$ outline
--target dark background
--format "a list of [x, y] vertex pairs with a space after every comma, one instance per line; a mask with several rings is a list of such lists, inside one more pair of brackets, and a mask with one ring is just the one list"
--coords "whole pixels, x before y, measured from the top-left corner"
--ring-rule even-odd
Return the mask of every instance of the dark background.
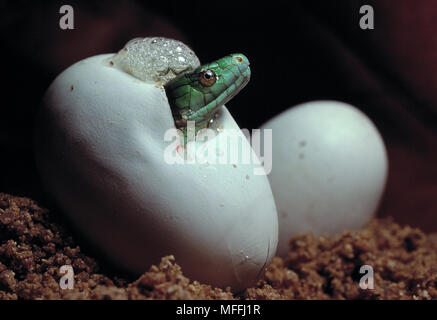
[[[45, 201], [36, 172], [32, 152], [32, 134], [35, 114], [43, 94], [56, 75], [73, 63], [92, 55], [119, 51], [128, 40], [136, 37], [164, 36], [181, 40], [192, 47], [203, 63], [208, 62], [233, 52], [243, 52], [251, 61], [252, 77], [250, 83], [237, 97], [227, 104], [241, 128], [256, 128], [276, 114], [297, 103], [319, 99], [335, 99], [353, 104], [366, 113], [375, 123], [383, 135], [389, 153], [390, 169], [387, 189], [379, 212], [380, 216], [393, 216], [396, 221], [421, 227], [426, 231], [437, 231], [437, 136], [437, 36], [437, 2], [432, 0], [406, 0], [400, 1], [378, 0], [336, 0], [326, 1], [306, 0], [270, 1], [257, 4], [243, 1], [130, 1], [0, 1], [0, 30], [2, 74], [0, 113], [0, 192], [32, 197], [44, 205]], [[359, 8], [366, 3], [372, 5], [375, 12], [375, 30], [361, 30], [359, 26]], [[59, 9], [64, 3], [74, 7], [75, 30], [60, 30], [59, 25]]]

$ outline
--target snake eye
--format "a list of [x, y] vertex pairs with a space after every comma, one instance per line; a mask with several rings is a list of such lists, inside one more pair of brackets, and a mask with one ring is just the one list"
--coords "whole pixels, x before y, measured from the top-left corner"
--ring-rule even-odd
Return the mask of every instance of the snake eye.
[[210, 69], [205, 69], [200, 72], [199, 79], [200, 83], [205, 87], [209, 87], [213, 85], [216, 82], [217, 78], [217, 77], [214, 71]]

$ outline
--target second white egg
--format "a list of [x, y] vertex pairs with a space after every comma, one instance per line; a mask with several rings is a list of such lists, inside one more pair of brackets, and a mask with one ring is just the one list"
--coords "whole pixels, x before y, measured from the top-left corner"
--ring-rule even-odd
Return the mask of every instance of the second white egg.
[[365, 114], [348, 104], [332, 101], [318, 101], [303, 104], [287, 110], [264, 124], [261, 129], [272, 129], [272, 168], [269, 179], [278, 209], [279, 227], [279, 235], [278, 254], [282, 256], [287, 255], [289, 238], [299, 233], [312, 232], [317, 235], [337, 233], [347, 229], [355, 229], [364, 226], [376, 212], [386, 183], [388, 167], [387, 153], [381, 136], [376, 127]]

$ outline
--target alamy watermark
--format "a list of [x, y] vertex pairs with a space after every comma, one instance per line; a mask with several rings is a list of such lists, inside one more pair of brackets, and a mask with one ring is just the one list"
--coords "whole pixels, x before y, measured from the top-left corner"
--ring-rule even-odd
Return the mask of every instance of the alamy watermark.
[[369, 265], [363, 265], [362, 267], [361, 265], [359, 272], [360, 274], [364, 274], [360, 279], [359, 285], [361, 289], [365, 290], [366, 289], [374, 289], [374, 274], [373, 267]]
[[370, 5], [364, 5], [360, 7], [360, 11], [359, 11], [362, 15], [359, 21], [359, 25], [362, 30], [368, 30], [368, 29], [372, 30], [375, 28], [374, 25], [374, 10], [372, 6]]
[[164, 141], [169, 143], [164, 152], [164, 162], [171, 165], [192, 164], [217, 164], [221, 165], [231, 164], [235, 165], [239, 164], [250, 165], [254, 166], [253, 171], [254, 175], [266, 175], [270, 173], [272, 168], [272, 129], [253, 129], [251, 135], [248, 129], [222, 129], [218, 131], [209, 128], [201, 129], [195, 134], [195, 121], [188, 121], [186, 143], [184, 143], [184, 138], [180, 130], [173, 128], [166, 131], [164, 135]]
[[59, 22], [59, 26], [62, 30], [73, 29], [74, 29], [74, 11], [72, 6], [70, 5], [62, 5], [59, 10], [59, 13], [64, 15], [60, 18]]
[[62, 265], [60, 269], [59, 273], [64, 275], [60, 278], [59, 284], [61, 289], [65, 290], [66, 289], [73, 289], [74, 287], [74, 271], [72, 266], [70, 265]]

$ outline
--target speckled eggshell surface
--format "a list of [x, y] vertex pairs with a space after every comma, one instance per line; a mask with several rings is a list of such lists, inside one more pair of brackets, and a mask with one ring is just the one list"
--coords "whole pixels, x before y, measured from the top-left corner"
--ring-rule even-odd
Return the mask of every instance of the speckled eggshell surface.
[[272, 129], [272, 168], [269, 178], [278, 209], [279, 233], [278, 254], [284, 256], [288, 251], [288, 242], [291, 236], [301, 233], [312, 232], [317, 235], [327, 234], [332, 235], [347, 230], [362, 228], [374, 215], [383, 193], [387, 177], [388, 165], [387, 153], [382, 138], [377, 129], [366, 115], [351, 105], [334, 101], [316, 101], [302, 104], [287, 110], [265, 123], [260, 129]]
[[[175, 126], [164, 88], [145, 82], [109, 64], [112, 55], [99, 55], [78, 62], [59, 75], [49, 88], [44, 98], [37, 125], [36, 158], [41, 177], [46, 189], [69, 219], [83, 234], [117, 265], [138, 274], [145, 272], [150, 265], [159, 263], [162, 256], [173, 254], [189, 278], [222, 287], [230, 286], [236, 291], [255, 283], [275, 254], [278, 234], [277, 212], [267, 176], [254, 175], [254, 164], [229, 163], [225, 164], [196, 164], [171, 165], [164, 162], [164, 153], [171, 143], [163, 141], [166, 130]], [[248, 144], [228, 110], [224, 106], [218, 120], [220, 127], [237, 129], [245, 144]]]

